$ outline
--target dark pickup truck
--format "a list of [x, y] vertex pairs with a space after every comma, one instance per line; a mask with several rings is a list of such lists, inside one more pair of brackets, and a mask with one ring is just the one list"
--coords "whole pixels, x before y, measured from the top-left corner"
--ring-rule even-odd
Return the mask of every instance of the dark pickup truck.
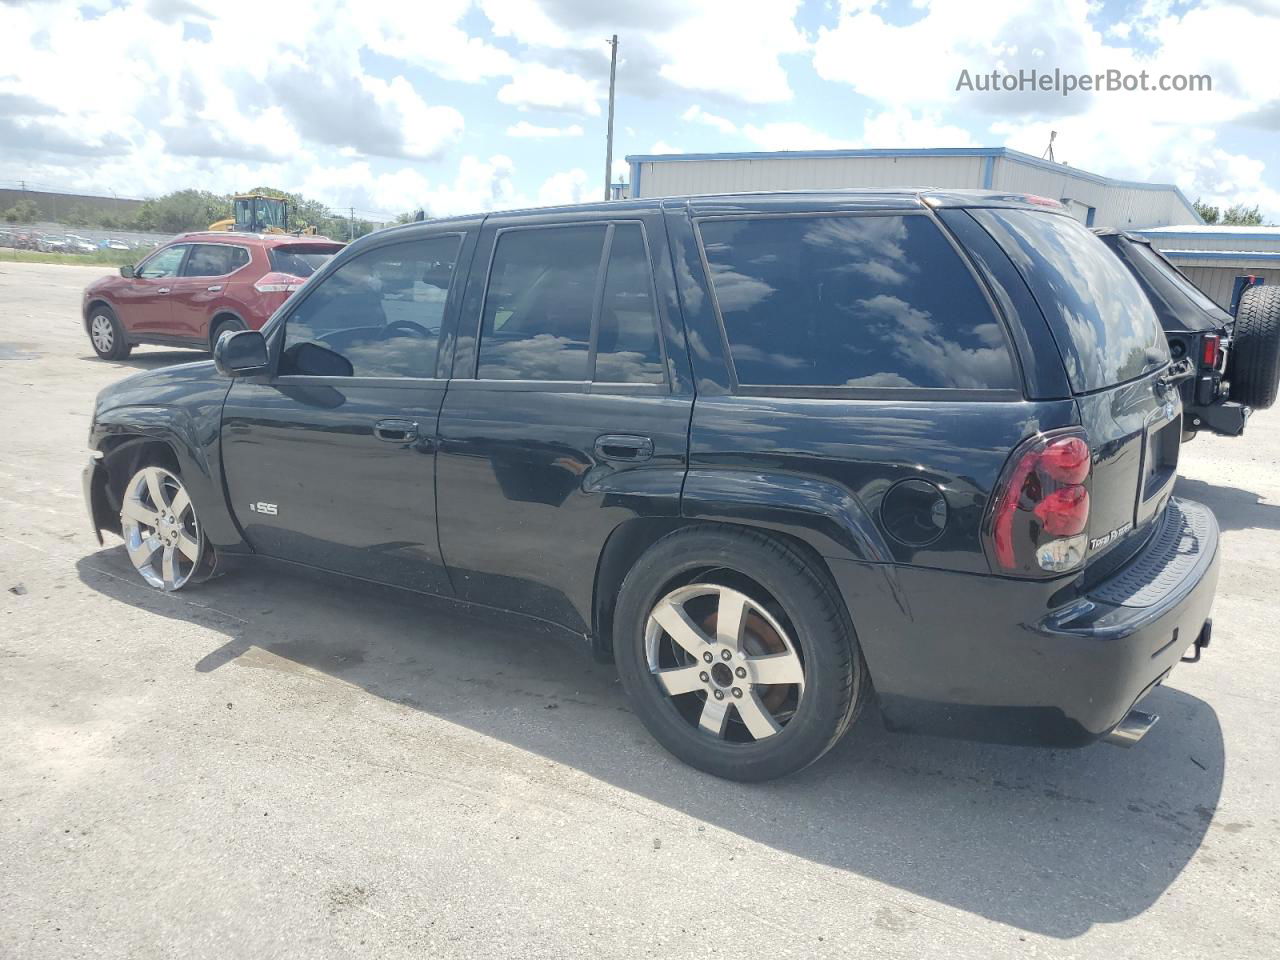
[[1172, 497], [1184, 424], [1178, 377], [1152, 303], [1118, 259], [1052, 200], [996, 194], [892, 190], [635, 200], [420, 222], [378, 232], [351, 244], [318, 271], [262, 328], [222, 335], [212, 360], [138, 374], [101, 392], [94, 410], [85, 487], [94, 527], [118, 533], [144, 582], [175, 591], [244, 560], [311, 568], [524, 615], [585, 638], [600, 658], [614, 661], [637, 718], [678, 758], [720, 776], [746, 780], [782, 776], [820, 758], [872, 703], [894, 729], [1057, 747], [1138, 740], [1155, 718], [1133, 708], [1188, 652], [1207, 646], [1218, 563], [1218, 525], [1205, 506]]

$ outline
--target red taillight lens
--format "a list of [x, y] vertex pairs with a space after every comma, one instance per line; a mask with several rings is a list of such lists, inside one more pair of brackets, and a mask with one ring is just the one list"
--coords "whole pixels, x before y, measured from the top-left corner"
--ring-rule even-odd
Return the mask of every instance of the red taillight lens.
[[1056, 438], [1048, 443], [1040, 455], [1040, 466], [1051, 479], [1066, 484], [1081, 484], [1089, 474], [1091, 455], [1087, 443], [1079, 437], [1069, 436]]
[[1003, 572], [1039, 575], [1068, 571], [1083, 561], [1090, 504], [1086, 483], [1091, 467], [1091, 452], [1083, 436], [1072, 434], [1033, 438], [1016, 451], [995, 494], [989, 530], [996, 566]]
[[1201, 361], [1203, 366], [1209, 368], [1215, 368], [1218, 362], [1221, 348], [1221, 339], [1219, 335], [1213, 334], [1205, 334], [1202, 339], [1202, 356]]
[[1082, 484], [1073, 484], [1054, 491], [1046, 496], [1034, 506], [1033, 513], [1040, 522], [1045, 533], [1057, 536], [1069, 536], [1081, 533], [1087, 524], [1089, 509], [1089, 494]]

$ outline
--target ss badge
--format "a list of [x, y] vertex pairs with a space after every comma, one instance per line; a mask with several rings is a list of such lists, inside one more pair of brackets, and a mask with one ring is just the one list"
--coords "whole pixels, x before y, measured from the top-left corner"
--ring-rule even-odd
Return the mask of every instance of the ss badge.
[[277, 504], [259, 501], [255, 503], [251, 503], [249, 507], [250, 511], [265, 515], [276, 516], [278, 512]]

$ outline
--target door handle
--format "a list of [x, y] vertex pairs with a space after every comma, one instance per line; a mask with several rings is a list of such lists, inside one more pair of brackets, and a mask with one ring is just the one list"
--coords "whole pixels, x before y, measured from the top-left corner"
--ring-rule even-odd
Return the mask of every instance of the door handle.
[[219, 284], [211, 285], [206, 288], [208, 292], [217, 292], [223, 290], [223, 285]]
[[652, 439], [646, 437], [630, 435], [602, 435], [595, 440], [594, 448], [597, 455], [606, 460], [625, 461], [643, 461], [651, 458], [654, 451]]
[[164, 287], [158, 289], [157, 292], [159, 294], [168, 294], [172, 288]]
[[376, 421], [373, 427], [374, 434], [379, 440], [396, 443], [412, 443], [418, 439], [418, 423], [405, 419], [389, 418]]

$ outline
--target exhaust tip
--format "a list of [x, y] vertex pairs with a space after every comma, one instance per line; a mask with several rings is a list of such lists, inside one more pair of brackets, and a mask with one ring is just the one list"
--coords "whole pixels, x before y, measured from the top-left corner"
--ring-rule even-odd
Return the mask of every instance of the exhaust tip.
[[1126, 715], [1116, 727], [1102, 738], [1104, 742], [1119, 746], [1130, 747], [1139, 742], [1160, 718], [1156, 715], [1133, 709]]

